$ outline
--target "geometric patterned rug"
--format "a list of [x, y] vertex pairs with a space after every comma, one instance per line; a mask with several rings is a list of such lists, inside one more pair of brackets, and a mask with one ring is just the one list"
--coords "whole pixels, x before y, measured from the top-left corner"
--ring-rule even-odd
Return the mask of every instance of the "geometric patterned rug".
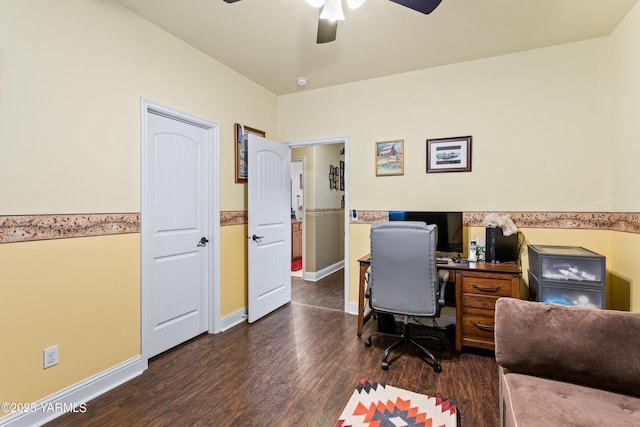
[[360, 382], [335, 425], [337, 427], [457, 427], [459, 415], [454, 401], [450, 399], [444, 399], [416, 393], [364, 379]]

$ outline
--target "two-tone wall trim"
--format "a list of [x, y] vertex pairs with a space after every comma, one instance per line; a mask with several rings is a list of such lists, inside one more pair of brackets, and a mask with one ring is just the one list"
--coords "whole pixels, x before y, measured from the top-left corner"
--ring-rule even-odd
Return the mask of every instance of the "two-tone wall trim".
[[[40, 215], [16, 215], [0, 216], [0, 244], [44, 240], [136, 233], [140, 233], [140, 213], [112, 213], [110, 214], [62, 214]], [[640, 234], [640, 212], [503, 212], [496, 212], [503, 215], [508, 213], [519, 228], [576, 229], [603, 230]], [[220, 226], [244, 225], [248, 223], [248, 211], [220, 211]], [[358, 212], [358, 220], [353, 224], [372, 224], [388, 220], [388, 211], [362, 211]], [[483, 226], [482, 222], [485, 216], [493, 212], [473, 211], [463, 213], [463, 223], [468, 226]], [[344, 210], [330, 209], [317, 209], [310, 212], [311, 216], [332, 215]]]
[[326, 216], [339, 215], [344, 213], [344, 209], [342, 208], [318, 208], [316, 209], [306, 209], [305, 211], [305, 215], [308, 216], [313, 217]]
[[140, 232], [140, 213], [113, 213], [111, 214], [64, 214], [42, 215], [22, 215], [0, 216], [0, 243], [10, 243], [43, 240], [71, 238], [136, 233]]
[[248, 223], [248, 211], [220, 211], [220, 225], [222, 226], [243, 225]]
[[[0, 244], [45, 240], [112, 235], [136, 233], [140, 233], [140, 213], [111, 213], [109, 214], [53, 214], [31, 215], [0, 215]], [[220, 214], [220, 226], [244, 225], [248, 223], [248, 216], [246, 211], [225, 211]]]
[[[510, 212], [500, 211], [495, 213], [502, 215], [508, 214], [519, 228], [579, 229], [616, 231], [634, 233], [640, 233], [640, 212], [632, 212], [619, 213], [613, 212]], [[358, 221], [351, 222], [357, 224], [372, 224], [388, 220], [388, 211], [366, 211], [358, 210]], [[463, 212], [463, 223], [467, 226], [483, 226], [483, 219], [489, 214], [495, 212], [476, 211], [476, 212]]]

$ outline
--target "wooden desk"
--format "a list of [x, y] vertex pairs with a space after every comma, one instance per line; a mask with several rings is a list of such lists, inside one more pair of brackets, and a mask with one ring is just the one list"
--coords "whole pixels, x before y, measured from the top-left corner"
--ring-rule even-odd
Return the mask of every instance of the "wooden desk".
[[[494, 327], [495, 301], [501, 297], [519, 298], [519, 291], [521, 270], [514, 262], [502, 263], [471, 262], [457, 263], [450, 262], [446, 264], [439, 264], [437, 268], [450, 270], [450, 281], [455, 282], [456, 307], [456, 324], [455, 345], [456, 351], [461, 351], [463, 346], [467, 346], [495, 350], [493, 329]], [[358, 307], [358, 324], [357, 335], [361, 336], [364, 324], [372, 316], [372, 312], [364, 313], [365, 308], [364, 299], [366, 274], [370, 263], [370, 255], [368, 254], [358, 260], [360, 267]]]

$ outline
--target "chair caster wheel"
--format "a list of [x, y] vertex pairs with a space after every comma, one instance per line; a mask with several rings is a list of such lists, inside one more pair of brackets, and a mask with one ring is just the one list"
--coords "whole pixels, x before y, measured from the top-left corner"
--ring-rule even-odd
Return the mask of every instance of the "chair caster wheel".
[[381, 365], [382, 370], [386, 370], [385, 371], [389, 369], [389, 365], [388, 362], [384, 361], [383, 361]]
[[371, 347], [372, 343], [370, 339], [366, 339], [364, 342], [365, 347]]
[[439, 373], [443, 372], [442, 371], [441, 365], [440, 364], [436, 364], [433, 366], [434, 372]]

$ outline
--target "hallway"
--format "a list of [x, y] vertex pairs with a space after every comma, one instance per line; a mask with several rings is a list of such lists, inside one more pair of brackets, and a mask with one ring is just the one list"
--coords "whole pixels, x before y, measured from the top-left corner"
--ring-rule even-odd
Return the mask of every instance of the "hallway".
[[291, 277], [292, 299], [292, 304], [297, 304], [340, 311], [344, 312], [344, 268], [316, 282], [306, 281], [300, 277]]

